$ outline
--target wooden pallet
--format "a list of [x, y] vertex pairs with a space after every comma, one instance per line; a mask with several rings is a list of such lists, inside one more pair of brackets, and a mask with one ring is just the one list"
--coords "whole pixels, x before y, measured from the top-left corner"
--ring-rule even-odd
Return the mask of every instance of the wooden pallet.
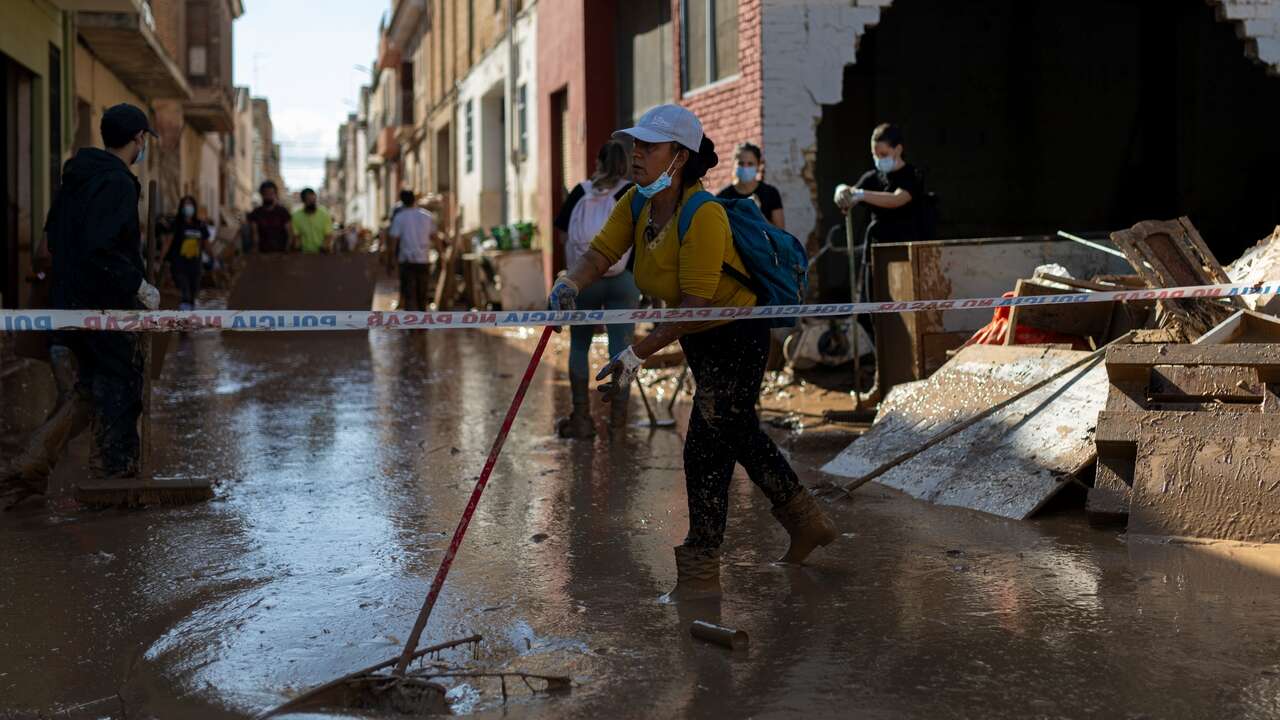
[[1133, 345], [1111, 347], [1106, 359], [1110, 389], [1105, 411], [1100, 412], [1095, 436], [1098, 456], [1094, 487], [1090, 490], [1087, 507], [1090, 520], [1096, 524], [1127, 522], [1131, 533], [1186, 536], [1265, 542], [1280, 541], [1280, 482], [1269, 479], [1268, 466], [1280, 457], [1280, 344], [1176, 345], [1167, 344]]

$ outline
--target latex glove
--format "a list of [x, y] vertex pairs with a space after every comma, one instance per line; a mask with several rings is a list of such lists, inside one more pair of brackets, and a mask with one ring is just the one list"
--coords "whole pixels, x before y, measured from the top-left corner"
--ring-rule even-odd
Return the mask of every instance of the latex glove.
[[576, 310], [576, 301], [579, 290], [578, 285], [566, 275], [562, 275], [557, 280], [548, 297], [548, 309], [554, 311], [571, 311]]
[[633, 346], [629, 346], [618, 354], [597, 374], [596, 381], [603, 381], [606, 376], [613, 375], [612, 380], [608, 383], [599, 386], [598, 390], [605, 395], [606, 402], [612, 400], [616, 393], [625, 391], [636, 377], [643, 362], [636, 354]]
[[158, 310], [160, 303], [160, 291], [155, 287], [143, 279], [136, 292], [136, 297], [146, 309], [153, 311]]
[[834, 199], [835, 204], [842, 210], [847, 210], [864, 198], [864, 191], [858, 188], [854, 188], [844, 184], [839, 184], [835, 190]]

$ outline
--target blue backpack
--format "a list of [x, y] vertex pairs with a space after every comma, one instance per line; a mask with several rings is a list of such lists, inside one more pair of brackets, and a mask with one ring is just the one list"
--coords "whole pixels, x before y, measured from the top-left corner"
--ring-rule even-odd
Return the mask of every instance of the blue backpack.
[[[757, 296], [757, 306], [774, 306], [803, 304], [808, 288], [808, 257], [803, 245], [792, 235], [768, 223], [756, 202], [750, 199], [721, 199], [704, 190], [692, 195], [681, 210], [677, 225], [678, 239], [682, 242], [698, 209], [708, 202], [718, 202], [726, 211], [735, 247], [747, 271], [746, 275], [726, 263], [722, 266], [724, 273], [751, 290]], [[633, 224], [637, 222], [647, 199], [636, 191], [631, 204]], [[769, 321], [770, 327], [792, 327], [797, 323], [794, 318], [778, 317]]]

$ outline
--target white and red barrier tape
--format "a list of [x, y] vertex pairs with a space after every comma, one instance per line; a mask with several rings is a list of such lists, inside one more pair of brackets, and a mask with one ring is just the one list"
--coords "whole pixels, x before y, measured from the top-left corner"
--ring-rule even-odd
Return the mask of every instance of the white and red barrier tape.
[[977, 310], [1006, 307], [1142, 300], [1203, 298], [1210, 299], [1234, 296], [1280, 294], [1280, 281], [1255, 284], [1230, 284], [1153, 289], [1087, 292], [1037, 296], [775, 306], [685, 309], [681, 308], [555, 312], [547, 311], [474, 311], [458, 312], [364, 311], [309, 311], [197, 310], [193, 311], [75, 310], [0, 310], [0, 331], [89, 330], [143, 332], [166, 332], [182, 330], [258, 331], [341, 331], [375, 329], [448, 329], [498, 327], [537, 327], [673, 321], [705, 321], [792, 317], [837, 317], [850, 315], [931, 311]]

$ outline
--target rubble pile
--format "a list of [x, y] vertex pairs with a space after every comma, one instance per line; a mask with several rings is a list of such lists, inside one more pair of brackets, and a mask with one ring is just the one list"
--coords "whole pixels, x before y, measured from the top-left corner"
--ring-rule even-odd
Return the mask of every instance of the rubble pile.
[[[995, 317], [928, 379], [895, 386], [882, 404], [873, 427], [823, 468], [828, 474], [852, 480], [842, 486], [848, 491], [871, 479], [930, 502], [971, 508], [1011, 518], [1030, 518], [1069, 483], [1087, 487], [1087, 517], [1097, 525], [1121, 524], [1138, 534], [1280, 543], [1280, 481], [1267, 471], [1280, 463], [1280, 320], [1260, 310], [1280, 309], [1273, 296], [1249, 296], [1255, 303], [1234, 295], [1221, 298], [1187, 298], [1013, 307]], [[1169, 221], [1146, 221], [1110, 236], [1133, 266], [1134, 275], [1072, 279], [1060, 268], [1039, 268], [1034, 277], [1018, 279], [1010, 295], [1020, 296], [1268, 281], [1280, 276], [1280, 229], [1229, 267], [1223, 269], [1187, 217]]]

